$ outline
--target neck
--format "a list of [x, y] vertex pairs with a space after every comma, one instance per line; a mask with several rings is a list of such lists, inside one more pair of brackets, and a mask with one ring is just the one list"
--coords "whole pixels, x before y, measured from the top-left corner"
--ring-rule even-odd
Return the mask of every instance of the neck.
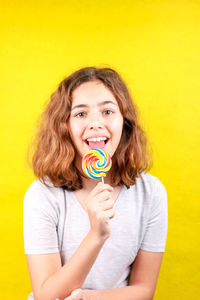
[[[83, 188], [86, 190], [92, 190], [98, 183], [102, 181], [101, 177], [100, 179], [94, 179], [88, 178], [81, 176], [83, 184]], [[108, 174], [105, 178], [104, 176], [104, 183], [106, 184], [110, 184], [110, 181], [109, 176]]]

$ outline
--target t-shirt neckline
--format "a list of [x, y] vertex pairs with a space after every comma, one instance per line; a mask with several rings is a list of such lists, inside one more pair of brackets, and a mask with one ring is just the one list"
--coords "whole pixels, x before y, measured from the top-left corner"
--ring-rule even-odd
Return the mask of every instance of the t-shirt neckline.
[[[78, 200], [74, 192], [72, 190], [71, 195], [72, 193], [72, 197], [75, 203], [77, 203], [78, 206], [83, 214], [88, 218], [88, 214], [87, 213]], [[120, 204], [118, 204], [120, 199], [121, 198], [123, 193], [124, 193], [125, 187], [125, 186], [126, 185], [122, 185], [122, 187], [118, 196], [115, 202], [114, 207], [115, 208]]]

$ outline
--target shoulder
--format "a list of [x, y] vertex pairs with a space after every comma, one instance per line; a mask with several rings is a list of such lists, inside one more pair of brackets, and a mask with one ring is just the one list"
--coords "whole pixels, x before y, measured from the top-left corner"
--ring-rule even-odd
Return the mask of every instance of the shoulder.
[[161, 180], [157, 177], [153, 175], [147, 173], [143, 173], [142, 175], [142, 179], [141, 180], [143, 185], [147, 187], [147, 190], [148, 188], [150, 192], [150, 196], [148, 200], [151, 205], [152, 209], [158, 209], [162, 210], [167, 211], [168, 208], [166, 207], [168, 206], [167, 201], [167, 192], [165, 187]]
[[143, 188], [143, 189], [148, 191], [152, 193], [160, 190], [164, 191], [164, 190], [166, 191], [164, 186], [160, 179], [157, 177], [148, 173], [144, 172], [142, 172], [138, 178], [136, 180], [136, 185], [137, 185]]
[[65, 203], [64, 194], [61, 188], [55, 187], [49, 182], [47, 187], [40, 179], [35, 179], [28, 188], [25, 194], [23, 204], [23, 220], [24, 240], [25, 254], [34, 254], [53, 253], [59, 251], [58, 244], [58, 236], [60, 240], [60, 233], [62, 229], [65, 210], [64, 211]]
[[156, 202], [156, 199], [160, 200], [158, 199], [164, 198], [166, 201], [167, 195], [167, 193], [164, 185], [159, 178], [155, 176], [145, 172], [142, 172], [139, 177], [136, 178], [136, 181], [135, 185], [130, 186], [130, 187], [127, 191], [128, 195], [134, 194], [135, 197], [141, 201], [150, 203], [152, 201]]
[[26, 191], [24, 197], [24, 206], [38, 206], [42, 207], [42, 206], [46, 207], [50, 206], [56, 207], [54, 208], [59, 207], [61, 203], [62, 203], [61, 198], [63, 198], [63, 192], [62, 188], [58, 187], [55, 187], [49, 179], [45, 180], [45, 182], [49, 185], [47, 186], [43, 183], [41, 179], [35, 179], [31, 184]]
[[62, 189], [61, 187], [55, 187], [48, 177], [46, 180], [45, 178], [45, 182], [47, 185], [44, 184], [40, 178], [39, 178], [35, 180], [34, 180], [28, 188], [26, 192], [25, 191], [25, 195], [30, 193], [34, 193], [38, 191], [45, 194], [51, 194], [57, 196], [55, 195], [59, 194]]

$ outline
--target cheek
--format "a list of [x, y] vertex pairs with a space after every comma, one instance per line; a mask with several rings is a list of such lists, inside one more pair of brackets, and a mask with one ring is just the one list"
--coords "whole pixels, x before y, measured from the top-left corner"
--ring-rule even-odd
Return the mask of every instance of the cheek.
[[76, 123], [78, 122], [73, 122], [73, 121], [72, 119], [69, 123], [70, 134], [73, 139], [74, 139], [80, 135], [80, 129], [81, 127]]
[[112, 132], [121, 134], [123, 126], [123, 118], [119, 118], [121, 117], [117, 118], [112, 121], [112, 123], [110, 123], [112, 130]]

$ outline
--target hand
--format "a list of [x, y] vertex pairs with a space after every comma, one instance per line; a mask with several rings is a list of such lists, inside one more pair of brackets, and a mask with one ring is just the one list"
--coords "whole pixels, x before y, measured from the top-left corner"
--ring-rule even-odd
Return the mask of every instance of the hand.
[[85, 295], [87, 294], [85, 294], [83, 289], [77, 289], [75, 290], [71, 293], [72, 294], [63, 300], [91, 300]]
[[[88, 289], [79, 289], [81, 288], [74, 290], [71, 294], [71, 295], [63, 299], [66, 300], [95, 300], [93, 299], [97, 300], [100, 300], [98, 292], [100, 291]], [[57, 300], [59, 300], [59, 298], [54, 299]]]
[[91, 231], [96, 234], [99, 238], [107, 239], [110, 235], [110, 228], [109, 219], [113, 218], [115, 213], [114, 209], [113, 208], [114, 204], [114, 200], [112, 198], [110, 193], [114, 190], [113, 189], [110, 185], [99, 182], [96, 186], [91, 192], [86, 200], [86, 203], [87, 211], [90, 221]]

